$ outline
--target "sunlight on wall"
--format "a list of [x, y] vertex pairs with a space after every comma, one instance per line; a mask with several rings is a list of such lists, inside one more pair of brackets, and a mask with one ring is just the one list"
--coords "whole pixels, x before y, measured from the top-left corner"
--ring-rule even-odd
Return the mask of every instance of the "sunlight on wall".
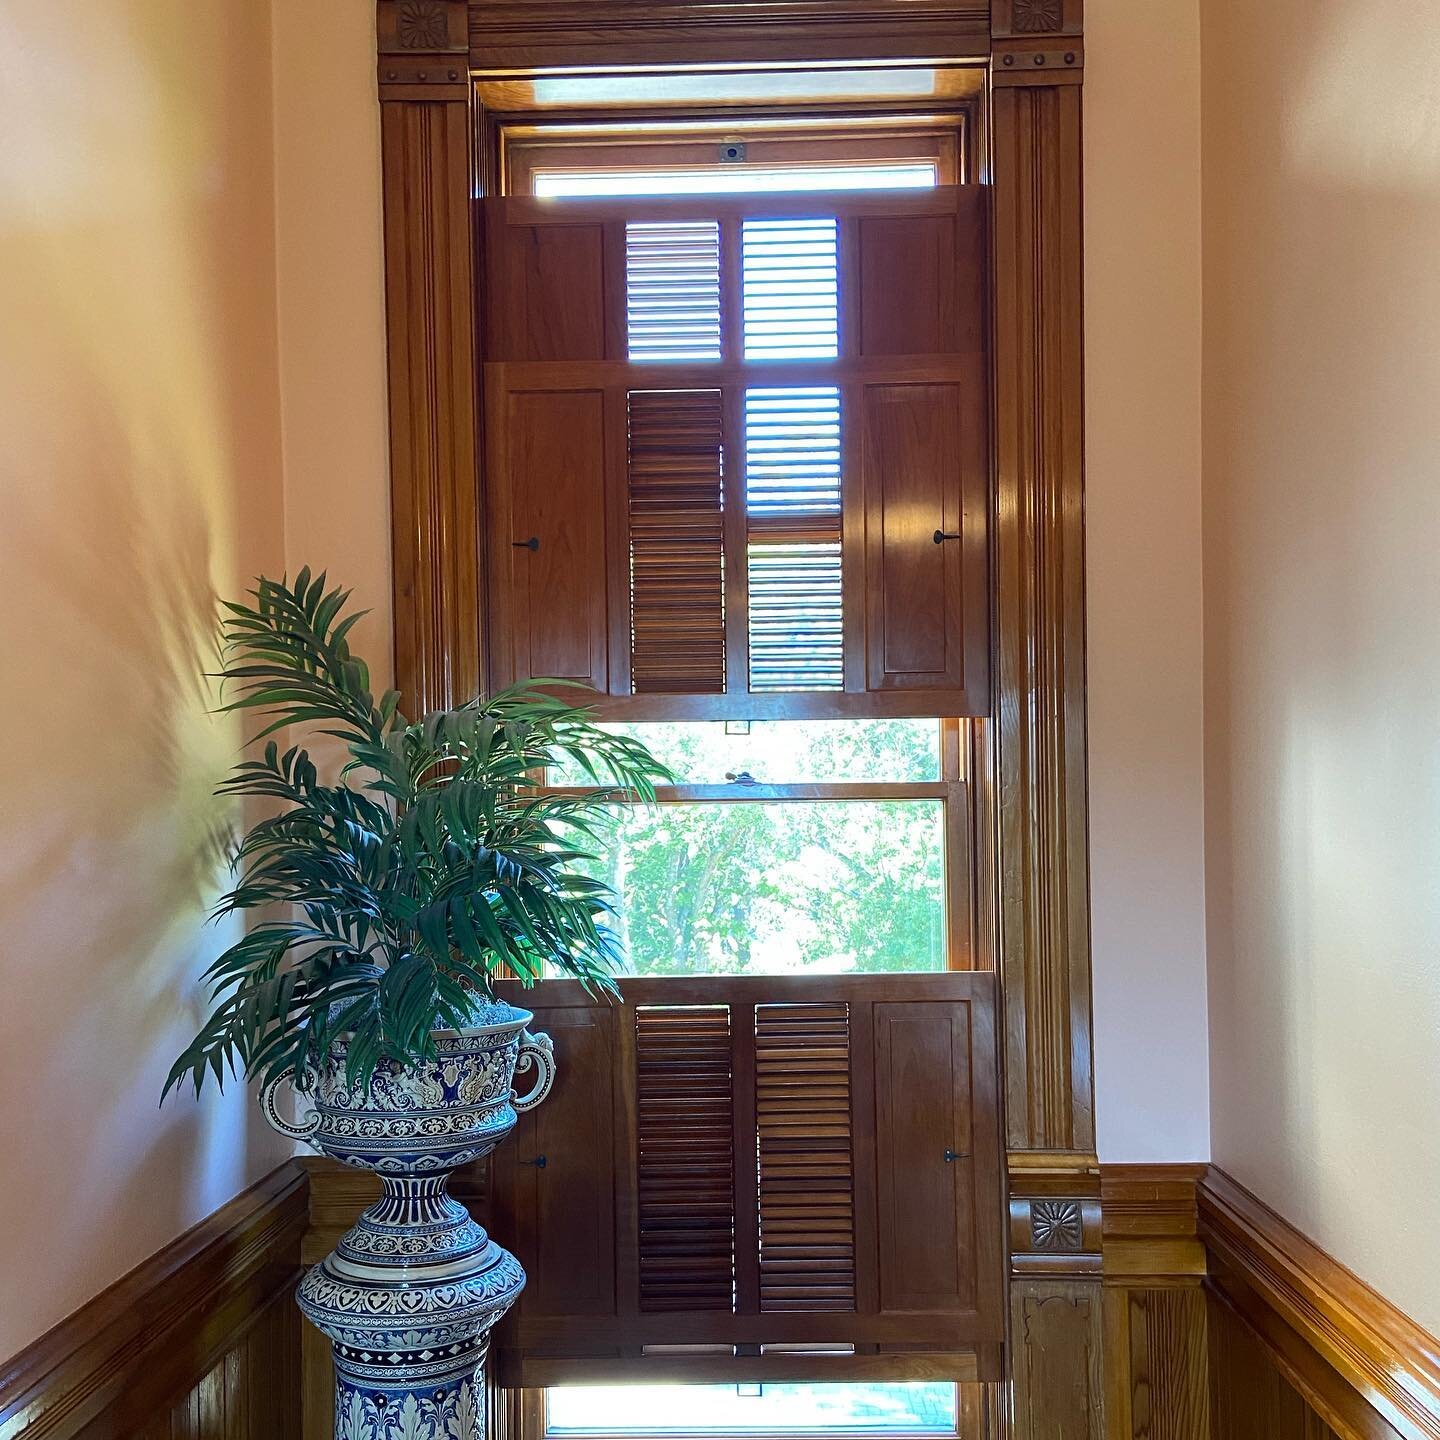
[[198, 972], [225, 937], [199, 928], [215, 887], [216, 842], [230, 819], [209, 794], [239, 741], [236, 727], [207, 717], [213, 594], [283, 560], [277, 382], [267, 22], [263, 7], [197, 0], [0, 3], [0, 385], [6, 418], [0, 564], [5, 596], [0, 658], [9, 686], [2, 733], [7, 765], [5, 858], [0, 871], [0, 1092], [6, 1096], [0, 1148], [25, 1185], [0, 1190], [6, 1262], [0, 1357], [13, 1352], [278, 1162], [285, 1147], [261, 1133], [243, 1091], [198, 1107], [188, 1098], [156, 1108], [165, 1072], [199, 1017]]
[[1204, 0], [1206, 789], [1214, 1160], [1422, 1323], [1440, 1332], [1440, 1192], [1439, 1069], [1440, 955], [1440, 568], [1434, 559], [1439, 530], [1440, 266], [1440, 110], [1432, 79], [1440, 54], [1440, 12], [1430, 3]]
[[[1440, 92], [1433, 82], [1440, 59], [1440, 27], [1436, 24], [1433, 0], [1389, 0], [1382, 20], [1373, 6], [1352, 3], [1301, 7], [1287, 16], [1295, 31], [1285, 53], [1304, 58], [1282, 100], [1279, 120], [1287, 171], [1311, 173], [1318, 181], [1343, 179], [1369, 187], [1432, 187], [1440, 167]], [[1376, 80], [1383, 75], [1384, 98], [1376, 96]], [[1402, 95], [1405, 103], [1390, 103], [1389, 98]], [[1283, 10], [1278, 23], [1288, 24]]]

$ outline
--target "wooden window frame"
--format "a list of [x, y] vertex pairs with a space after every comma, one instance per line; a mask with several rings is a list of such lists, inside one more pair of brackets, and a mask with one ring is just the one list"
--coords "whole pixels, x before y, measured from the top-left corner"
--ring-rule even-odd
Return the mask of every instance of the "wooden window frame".
[[775, 121], [731, 117], [726, 120], [696, 118], [683, 127], [647, 126], [633, 116], [602, 126], [499, 124], [492, 143], [499, 145], [497, 163], [504, 195], [533, 195], [536, 178], [545, 171], [588, 170], [618, 172], [708, 169], [722, 164], [719, 149], [730, 138], [745, 142], [747, 158], [733, 167], [738, 171], [747, 167], [798, 167], [915, 161], [934, 163], [937, 185], [967, 182], [966, 117], [963, 113], [945, 117], [915, 117], [903, 125], [898, 117], [867, 117], [863, 125], [838, 123], [834, 114], [811, 120], [802, 126], [778, 127]]
[[[475, 138], [492, 115], [478, 79], [506, 75], [516, 87], [558, 73], [815, 69], [820, 66], [968, 63], [980, 84], [974, 133], [978, 180], [993, 186], [994, 479], [992, 517], [995, 689], [992, 716], [974, 727], [976, 808], [992, 817], [993, 853], [978, 857], [984, 925], [994, 946], [1003, 999], [1005, 1131], [1010, 1172], [1012, 1349], [1008, 1392], [976, 1400], [994, 1434], [1101, 1436], [1100, 1204], [1095, 1142], [1089, 947], [1084, 630], [1081, 97], [1084, 72], [1084, 0], [745, 0], [702, 6], [667, 0], [470, 0], [376, 0], [384, 201], [397, 679], [412, 712], [468, 697], [480, 689], [484, 669], [474, 308], [477, 248], [472, 199], [493, 185]], [[1064, 1213], [1067, 1250], [1046, 1246], [1041, 1216]], [[506, 1435], [507, 1396], [495, 1394], [493, 1434]]]

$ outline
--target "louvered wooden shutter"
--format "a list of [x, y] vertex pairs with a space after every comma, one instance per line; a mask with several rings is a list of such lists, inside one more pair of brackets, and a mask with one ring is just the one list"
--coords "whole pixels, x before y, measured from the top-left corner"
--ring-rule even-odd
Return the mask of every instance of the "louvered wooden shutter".
[[525, 1117], [494, 1159], [486, 1222], [519, 1256], [531, 1279], [519, 1306], [495, 1336], [495, 1363], [501, 1384], [530, 1386], [589, 1380], [984, 1377], [997, 1375], [1004, 1319], [993, 975], [628, 979], [623, 1003], [592, 1002], [570, 981], [510, 993], [554, 1039], [559, 1075], [551, 1098]]
[[722, 396], [719, 390], [639, 391], [628, 393], [627, 485], [630, 579], [631, 672], [634, 693], [720, 694], [726, 685], [722, 445]]
[[655, 719], [988, 713], [989, 682], [987, 250], [983, 187], [944, 187], [891, 194], [549, 201], [487, 200], [484, 318], [487, 531], [492, 684], [545, 675], [582, 680], [608, 696], [607, 714]]

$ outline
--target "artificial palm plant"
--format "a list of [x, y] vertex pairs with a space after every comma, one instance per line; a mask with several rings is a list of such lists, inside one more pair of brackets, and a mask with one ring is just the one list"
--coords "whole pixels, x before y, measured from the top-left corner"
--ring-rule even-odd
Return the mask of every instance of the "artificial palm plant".
[[[412, 723], [399, 713], [397, 691], [373, 697], [367, 665], [350, 651], [347, 636], [364, 612], [349, 611], [349, 594], [306, 570], [290, 581], [260, 578], [248, 602], [224, 605], [220, 711], [260, 711], [265, 722], [255, 743], [289, 727], [307, 727], [342, 742], [347, 755], [336, 784], [324, 784], [308, 750], [267, 740], [259, 757], [240, 761], [218, 793], [279, 803], [240, 840], [233, 859], [238, 881], [216, 906], [215, 917], [255, 910], [268, 913], [208, 968], [213, 1010], [172, 1070], [165, 1091], [191, 1077], [198, 1093], [210, 1073], [222, 1086], [228, 1072], [268, 1081], [292, 1066], [301, 1077], [344, 1038], [349, 1083], [368, 1077], [382, 1059], [413, 1066], [434, 1055], [433, 1030], [464, 1027], [503, 970], [526, 982], [549, 970], [577, 978], [593, 989], [611, 989], [619, 955], [609, 920], [614, 894], [578, 868], [617, 799], [653, 800], [655, 781], [669, 776], [640, 743], [592, 724], [589, 710], [532, 687], [515, 687]], [[581, 795], [544, 794], [535, 788], [537, 772], [563, 754], [601, 787]]]

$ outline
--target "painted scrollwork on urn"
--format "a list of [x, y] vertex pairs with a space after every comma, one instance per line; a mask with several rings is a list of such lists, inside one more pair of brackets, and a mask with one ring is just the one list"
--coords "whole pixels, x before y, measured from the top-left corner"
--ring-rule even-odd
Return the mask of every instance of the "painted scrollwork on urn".
[[[327, 1258], [307, 1272], [296, 1295], [302, 1312], [331, 1340], [336, 1364], [336, 1440], [483, 1440], [483, 1408], [479, 1378], [492, 1328], [517, 1299], [525, 1283], [523, 1268], [445, 1190], [450, 1171], [489, 1152], [514, 1129], [517, 1113], [538, 1104], [548, 1093], [556, 1070], [550, 1037], [527, 1032], [531, 1014], [498, 1001], [479, 1007], [472, 1028], [435, 1033], [435, 1058], [415, 1068], [382, 1063], [369, 1084], [350, 1085], [345, 1074], [346, 1044], [337, 1041], [323, 1066], [304, 1075], [298, 1088], [313, 1102], [313, 1115], [294, 1125], [279, 1115], [274, 1098], [288, 1073], [265, 1087], [263, 1112], [279, 1130], [348, 1165], [373, 1170], [381, 1176], [383, 1192]], [[515, 1074], [533, 1078], [523, 1096], [513, 1090]]]

